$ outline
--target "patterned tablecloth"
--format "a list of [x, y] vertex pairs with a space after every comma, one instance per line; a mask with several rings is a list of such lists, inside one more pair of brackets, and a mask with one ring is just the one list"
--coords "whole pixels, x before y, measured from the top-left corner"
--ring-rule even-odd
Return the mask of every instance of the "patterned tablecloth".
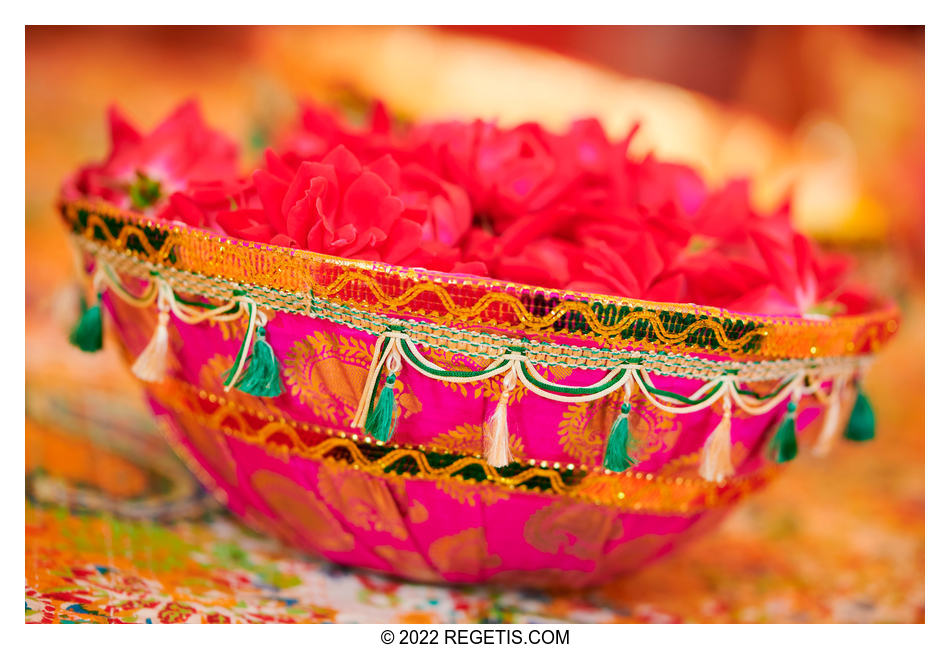
[[[922, 621], [924, 616], [923, 363], [923, 289], [904, 288], [905, 324], [865, 384], [878, 412], [878, 441], [860, 446], [840, 446], [824, 461], [803, 454], [773, 486], [745, 501], [720, 528], [634, 576], [588, 592], [562, 593], [419, 585], [338, 567], [298, 553], [240, 525], [199, 487], [156, 430], [129, 372], [120, 365], [114, 346], [95, 356], [83, 355], [65, 343], [77, 302], [66, 241], [50, 209], [58, 180], [102, 139], [88, 134], [103, 108], [95, 97], [111, 96], [128, 79], [139, 79], [141, 66], [120, 74], [124, 56], [115, 58], [112, 72], [97, 70], [84, 50], [65, 52], [67, 40], [49, 39], [28, 58], [27, 180], [26, 501], [25, 613], [27, 622], [415, 622], [654, 621], [819, 622]], [[207, 80], [189, 60], [187, 65], [170, 60], [155, 68], [148, 87], [178, 98]], [[222, 87], [204, 98], [212, 110], [241, 105], [234, 88]]]

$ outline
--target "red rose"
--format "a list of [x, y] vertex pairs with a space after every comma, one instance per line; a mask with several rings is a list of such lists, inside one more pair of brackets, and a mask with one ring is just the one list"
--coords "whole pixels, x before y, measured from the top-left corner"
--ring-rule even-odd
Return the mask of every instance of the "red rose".
[[623, 139], [611, 142], [596, 119], [578, 120], [558, 134], [532, 123], [506, 128], [480, 121], [421, 124], [397, 131], [383, 105], [376, 104], [365, 127], [348, 127], [333, 112], [304, 105], [298, 125], [281, 139], [277, 152], [267, 151], [264, 166], [241, 180], [235, 173], [235, 146], [203, 124], [194, 104], [186, 104], [147, 137], [142, 135], [115, 111], [109, 112], [113, 147], [105, 162], [82, 169], [64, 188], [64, 197], [97, 196], [118, 204], [152, 210], [161, 218], [222, 231], [233, 236], [341, 256], [456, 273], [480, 275], [552, 288], [601, 293], [660, 301], [708, 304], [738, 311], [781, 315], [824, 314], [867, 308], [867, 299], [859, 292], [840, 288], [847, 265], [842, 259], [823, 255], [793, 227], [787, 205], [774, 214], [762, 215], [751, 207], [747, 182], [734, 182], [710, 191], [693, 169], [647, 157], [636, 161], [626, 155], [636, 127]]
[[109, 109], [111, 149], [105, 162], [86, 166], [67, 182], [63, 189], [66, 198], [99, 197], [122, 207], [144, 209], [150, 208], [177, 191], [183, 190], [191, 183], [228, 181], [236, 177], [238, 154], [236, 145], [225, 136], [207, 127], [195, 102], [187, 102], [177, 109], [149, 135], [143, 135], [114, 108]]
[[524, 216], [569, 211], [590, 214], [609, 213], [616, 216], [625, 206], [624, 186], [621, 182], [629, 139], [611, 144], [596, 120], [583, 120], [574, 123], [565, 134], [552, 134], [537, 124], [530, 123], [507, 129], [480, 120], [473, 123], [450, 122], [417, 126], [409, 135], [413, 158], [439, 175], [465, 188], [472, 200], [473, 211], [486, 219], [493, 231], [502, 232], [513, 222]]
[[215, 216], [220, 212], [254, 207], [259, 208], [260, 202], [256, 193], [256, 189], [250, 179], [244, 178], [226, 182], [190, 183], [188, 190], [176, 192], [170, 195], [166, 206], [156, 215], [163, 220], [181, 222], [194, 227], [215, 228], [216, 220]]
[[632, 202], [647, 212], [657, 212], [665, 206], [672, 206], [684, 216], [694, 215], [707, 198], [708, 194], [705, 184], [696, 171], [684, 165], [662, 162], [655, 159], [652, 155], [648, 155], [641, 161], [629, 163], [625, 169], [625, 184], [629, 185], [629, 194]]
[[273, 153], [268, 154], [266, 167], [251, 175], [261, 206], [218, 212], [215, 221], [228, 234], [345, 257], [411, 265], [418, 258], [434, 263], [439, 259], [458, 260], [459, 251], [451, 249], [470, 225], [471, 214], [464, 192], [441, 181], [421, 168], [401, 169], [388, 155], [365, 166], [346, 148], [338, 146], [319, 162], [302, 162], [295, 171]]
[[303, 161], [318, 161], [339, 146], [343, 146], [364, 163], [398, 151], [397, 140], [389, 113], [384, 105], [377, 101], [371, 107], [368, 123], [365, 127], [359, 128], [348, 125], [333, 111], [310, 103], [302, 103], [297, 124], [278, 138], [276, 149], [281, 158], [295, 170]]
[[667, 266], [664, 278], [681, 277], [684, 283], [682, 300], [714, 305], [739, 311], [780, 315], [800, 315], [827, 309], [822, 305], [839, 285], [846, 266], [840, 258], [825, 260], [805, 237], [794, 230], [787, 204], [772, 215], [761, 215], [751, 208], [747, 181], [728, 183], [722, 190], [710, 194], [693, 216], [682, 221], [691, 234], [688, 243]]

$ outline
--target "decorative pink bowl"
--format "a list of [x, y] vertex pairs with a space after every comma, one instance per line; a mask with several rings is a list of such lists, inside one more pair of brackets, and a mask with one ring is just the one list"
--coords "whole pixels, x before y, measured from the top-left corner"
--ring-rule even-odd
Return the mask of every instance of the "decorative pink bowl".
[[[160, 380], [144, 383], [149, 402], [173, 445], [206, 486], [246, 523], [330, 560], [423, 581], [482, 582], [569, 587], [597, 584], [634, 570], [719, 521], [731, 505], [778, 473], [769, 442], [794, 401], [798, 444], [803, 447], [820, 435], [822, 447], [846, 424], [837, 404], [855, 400], [855, 380], [873, 352], [897, 330], [897, 314], [889, 308], [861, 316], [816, 320], [733, 314], [713, 308], [552, 291], [520, 285], [349, 260], [225, 238], [181, 226], [155, 223], [104, 204], [75, 202], [62, 205], [62, 215], [101, 290], [107, 326], [131, 364], [145, 350], [156, 330], [163, 289], [181, 309], [236, 304], [230, 317], [186, 323], [173, 308], [168, 323], [168, 368]], [[377, 341], [388, 336], [408, 350], [394, 380], [396, 432], [382, 443], [352, 424], [378, 351]], [[280, 363], [284, 393], [275, 397], [252, 396], [224, 386], [226, 376], [251, 334], [252, 306], [266, 323], [266, 338]], [[492, 467], [483, 455], [486, 420], [502, 398], [504, 373], [464, 383], [449, 378], [478, 373], [501, 359], [518, 368], [518, 380], [506, 397], [511, 464]], [[709, 481], [700, 476], [711, 433], [724, 418], [725, 394], [733, 394], [725, 460], [734, 470]], [[636, 465], [622, 472], [603, 469], [607, 437], [625, 402], [630, 404], [628, 453]], [[611, 372], [622, 377], [589, 401], [570, 401], [588, 385], [610, 383]], [[834, 403], [834, 415], [821, 416], [826, 403]], [[433, 378], [433, 366], [450, 379]]]

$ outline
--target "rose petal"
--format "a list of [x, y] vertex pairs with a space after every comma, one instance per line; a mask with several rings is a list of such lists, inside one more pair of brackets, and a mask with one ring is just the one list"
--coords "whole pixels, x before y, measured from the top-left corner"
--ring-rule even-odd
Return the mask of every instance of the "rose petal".
[[359, 230], [365, 229], [371, 225], [375, 225], [385, 232], [389, 231], [397, 217], [403, 209], [402, 201], [391, 195], [391, 188], [377, 175], [370, 172], [362, 172], [346, 190], [342, 198], [339, 214], [340, 223], [351, 223]]
[[396, 220], [381, 251], [381, 259], [388, 263], [398, 264], [412, 253], [418, 249], [422, 239], [422, 225], [407, 219], [400, 218]]

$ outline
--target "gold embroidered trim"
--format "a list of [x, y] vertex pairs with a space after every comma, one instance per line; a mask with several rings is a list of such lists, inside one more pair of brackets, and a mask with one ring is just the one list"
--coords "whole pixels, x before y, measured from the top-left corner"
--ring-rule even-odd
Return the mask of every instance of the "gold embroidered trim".
[[[236, 412], [264, 422], [281, 424], [310, 433], [332, 437], [346, 438], [358, 442], [380, 446], [385, 444], [370, 436], [325, 427], [318, 424], [312, 424], [284, 418], [262, 410], [254, 410], [220, 395], [208, 391], [173, 377], [166, 377], [163, 383], [153, 389], [157, 391], [165, 390], [172, 386], [181, 393], [182, 391], [190, 393], [201, 400], [214, 405], [221, 409], [231, 409]], [[585, 473], [611, 473], [599, 465], [587, 465], [583, 463], [540, 460], [527, 458], [522, 462], [533, 466], [537, 465], [544, 469], [550, 467], [556, 470], [578, 471]], [[403, 448], [442, 454], [455, 454], [459, 451], [436, 444], [410, 444], [391, 442], [384, 446], [395, 449]], [[178, 397], [164, 397], [162, 402]], [[481, 454], [475, 453], [473, 457], [480, 458]], [[692, 463], [699, 463], [697, 456]]]
[[[503, 476], [480, 457], [463, 456], [445, 467], [437, 468], [430, 464], [424, 452], [411, 448], [397, 448], [376, 443], [371, 446], [387, 449], [385, 454], [375, 460], [367, 457], [357, 441], [344, 437], [328, 437], [315, 444], [308, 444], [302, 440], [295, 427], [284, 421], [269, 422], [256, 429], [236, 409], [220, 404], [211, 414], [186, 407], [186, 399], [175, 398], [174, 394], [156, 386], [149, 392], [165, 408], [195, 423], [261, 448], [283, 459], [291, 455], [314, 461], [326, 462], [353, 467], [384, 479], [443, 481], [485, 486], [526, 493], [555, 494], [595, 504], [642, 512], [692, 514], [733, 503], [743, 495], [761, 488], [775, 476], [777, 469], [774, 465], [766, 465], [756, 473], [733, 478], [720, 484], [680, 477], [667, 477], [643, 472], [619, 473], [606, 472], [581, 474], [578, 483], [566, 484], [560, 472], [551, 468], [532, 466], [514, 475]], [[472, 480], [453, 474], [472, 466], [479, 467], [485, 476], [484, 480]], [[400, 472], [395, 464], [407, 459], [414, 463], [417, 473]], [[525, 484], [536, 478], [546, 479], [551, 487], [544, 490]], [[340, 450], [348, 454], [348, 460], [340, 459]]]
[[411, 335], [414, 341], [434, 349], [492, 360], [510, 353], [511, 347], [523, 347], [523, 355], [531, 363], [580, 369], [611, 370], [634, 360], [646, 370], [657, 374], [704, 380], [719, 380], [728, 374], [741, 381], [758, 381], [779, 380], [801, 371], [823, 374], [852, 370], [869, 362], [871, 357], [860, 356], [752, 361], [718, 360], [674, 353], [632, 351], [574, 346], [527, 340], [516, 340], [495, 334], [464, 330], [426, 322], [396, 319], [321, 300], [283, 294], [253, 286], [243, 286], [220, 279], [203, 277], [189, 272], [166, 268], [105, 248], [100, 244], [77, 238], [76, 244], [120, 273], [150, 281], [154, 272], [160, 271], [164, 279], [178, 291], [220, 300], [231, 300], [235, 289], [243, 290], [262, 307], [323, 319], [377, 336], [396, 327]]
[[[499, 328], [514, 336], [528, 334], [596, 342], [616, 347], [708, 352], [724, 351], [735, 357], [760, 358], [807, 358], [874, 351], [897, 330], [897, 310], [887, 309], [866, 315], [841, 317], [821, 321], [798, 318], [736, 315], [720, 309], [681, 304], [665, 304], [596, 295], [573, 294], [478, 278], [458, 278], [419, 269], [408, 269], [231, 239], [176, 225], [152, 222], [141, 215], [103, 204], [75, 201], [63, 204], [61, 214], [74, 231], [89, 240], [100, 240], [113, 249], [165, 267], [178, 268], [247, 285], [254, 284], [287, 293], [310, 294], [348, 305], [401, 317], [422, 317], [450, 326]], [[631, 338], [631, 331], [639, 323], [648, 323], [657, 342]], [[733, 340], [721, 321], [747, 323], [751, 328]], [[673, 333], [666, 324], [677, 313], [696, 320]], [[115, 234], [102, 217], [122, 223]], [[605, 319], [604, 314], [612, 309], [613, 316]], [[155, 246], [150, 239], [162, 240]]]

